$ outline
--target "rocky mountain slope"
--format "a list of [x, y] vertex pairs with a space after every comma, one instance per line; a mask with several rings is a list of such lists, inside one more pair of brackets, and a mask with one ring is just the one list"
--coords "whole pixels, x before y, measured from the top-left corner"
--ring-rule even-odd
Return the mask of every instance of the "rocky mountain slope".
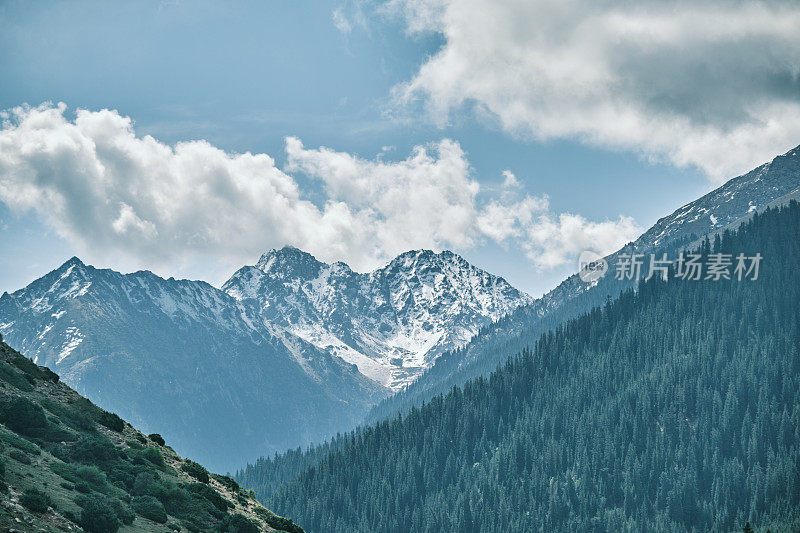
[[367, 417], [367, 421], [375, 421], [427, 400], [475, 377], [493, 371], [507, 356], [533, 344], [542, 333], [618, 295], [623, 290], [636, 284], [633, 280], [615, 280], [615, 269], [621, 254], [646, 254], [668, 252], [668, 259], [674, 259], [678, 250], [696, 245], [700, 238], [738, 227], [755, 213], [768, 207], [787, 204], [790, 200], [800, 198], [800, 145], [749, 172], [731, 180], [700, 198], [681, 207], [671, 214], [660, 219], [638, 239], [605, 258], [609, 267], [608, 273], [596, 282], [586, 283], [576, 274], [568, 278], [553, 290], [488, 327], [463, 348], [443, 354], [430, 369], [404, 391], [398, 393], [377, 405]]
[[0, 501], [0, 528], [4, 531], [81, 531], [111, 533], [118, 531], [213, 531], [237, 533], [267, 531], [303, 532], [292, 521], [275, 515], [257, 502], [251, 492], [242, 490], [230, 477], [211, 474], [201, 465], [177, 455], [158, 433], [146, 436], [114, 414], [100, 409], [61, 382], [57, 374], [38, 366], [9, 347], [0, 339]]
[[147, 271], [124, 275], [114, 271], [94, 269], [75, 258], [25, 288], [0, 298], [0, 333], [39, 363], [56, 369], [66, 382], [104, 408], [112, 410], [148, 432], [160, 427], [175, 447], [216, 469], [227, 470], [267, 450], [275, 451], [315, 441], [359, 420], [372, 403], [385, 394], [383, 387], [362, 376], [355, 367], [282, 330], [256, 326], [259, 317], [225, 293], [203, 282], [163, 279]]
[[235, 299], [257, 306], [260, 320], [267, 326], [277, 326], [356, 365], [363, 374], [384, 385], [396, 390], [410, 383], [442, 353], [464, 345], [483, 327], [532, 300], [529, 296], [515, 289], [504, 280], [475, 267], [456, 254], [446, 251], [438, 254], [428, 250], [412, 251], [400, 255], [384, 267], [369, 273], [355, 273], [345, 263], [326, 264], [295, 248], [287, 247], [264, 254], [256, 265], [241, 268], [222, 288]]

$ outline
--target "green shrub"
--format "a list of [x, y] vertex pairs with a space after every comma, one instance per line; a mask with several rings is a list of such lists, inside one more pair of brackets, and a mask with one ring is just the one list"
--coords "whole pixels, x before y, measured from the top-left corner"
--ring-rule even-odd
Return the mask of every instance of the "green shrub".
[[58, 383], [60, 379], [59, 375], [46, 367], [40, 366], [39, 369], [41, 372], [43, 378], [54, 383]]
[[38, 446], [26, 439], [10, 432], [0, 432], [0, 438], [4, 442], [31, 455], [37, 455], [41, 454], [41, 450]]
[[86, 531], [92, 533], [115, 533], [119, 528], [119, 519], [116, 511], [109, 503], [106, 498], [86, 496], [81, 496], [76, 498], [76, 502], [82, 509], [78, 524]]
[[138, 441], [137, 440], [127, 439], [125, 442], [129, 447], [135, 449], [135, 450], [139, 450], [143, 449], [143, 445]]
[[52, 504], [51, 500], [47, 494], [35, 489], [27, 489], [20, 497], [19, 501], [22, 506], [35, 513], [45, 513]]
[[243, 515], [241, 514], [237, 513], [227, 515], [220, 523], [218, 527], [218, 531], [229, 533], [259, 533], [260, 529], [257, 524]]
[[77, 430], [89, 431], [95, 429], [95, 424], [93, 420], [83, 412], [68, 405], [46, 398], [42, 398], [41, 405], [47, 410], [56, 415], [69, 426]]
[[35, 429], [47, 427], [47, 419], [42, 407], [23, 397], [16, 397], [1, 407], [0, 412], [0, 421], [4, 422], [9, 428], [16, 432], [25, 434]]
[[193, 461], [187, 459], [181, 467], [182, 470], [192, 477], [203, 483], [208, 483], [210, 479], [208, 471], [201, 465]]
[[9, 452], [9, 457], [21, 463], [29, 466], [32, 462], [29, 456], [20, 450], [14, 449]]
[[[181, 520], [185, 524], [193, 524], [203, 530], [209, 522], [223, 518], [226, 512], [220, 510], [211, 502], [201, 494], [188, 490], [189, 485], [183, 485], [179, 486], [171, 482], [151, 486], [152, 495], [163, 503], [167, 513]], [[198, 483], [196, 487], [208, 487]]]
[[92, 490], [88, 483], [84, 481], [79, 481], [79, 482], [75, 484], [75, 490], [80, 493], [84, 494], [88, 494], [92, 492]]
[[68, 463], [60, 462], [54, 462], [51, 466], [51, 470], [58, 475], [64, 479], [73, 483], [78, 482], [80, 478], [77, 473], [77, 468], [73, 465]]
[[126, 525], [132, 524], [135, 519], [135, 513], [133, 509], [118, 499], [114, 498], [109, 498], [105, 501], [115, 512], [119, 521]]
[[65, 489], [69, 491], [72, 491], [76, 488], [74, 484], [65, 481], [60, 483], [60, 486]]
[[153, 433], [148, 436], [149, 439], [157, 444], [161, 446], [165, 446], [165, 441], [161, 435], [156, 433]]
[[76, 472], [79, 478], [90, 486], [96, 489], [99, 487], [104, 487], [107, 483], [107, 475], [96, 466], [92, 465], [87, 466], [83, 465], [76, 468]]
[[25, 379], [24, 375], [5, 365], [0, 365], [0, 379], [8, 383], [18, 389], [24, 392], [29, 392], [33, 390], [33, 386]]
[[263, 507], [256, 507], [255, 511], [258, 516], [263, 519], [265, 523], [274, 529], [287, 532], [288, 533], [304, 533], [304, 530], [301, 528], [290, 519], [277, 515], [271, 511]]
[[89, 464], [93, 464], [106, 462], [115, 459], [119, 456], [119, 451], [113, 443], [106, 437], [102, 435], [91, 435], [85, 437], [71, 447], [69, 451], [69, 455], [72, 460]]
[[161, 470], [165, 468], [166, 464], [162, 454], [157, 448], [152, 447], [148, 447], [138, 452], [134, 455], [134, 462], [138, 464], [146, 464], [145, 462], [152, 464]]
[[38, 366], [31, 360], [26, 357], [22, 356], [19, 356], [10, 358], [10, 362], [19, 369], [26, 374], [34, 378], [40, 377], [42, 376], [42, 372]]
[[102, 425], [113, 431], [118, 432], [122, 432], [125, 426], [124, 422], [119, 416], [114, 413], [109, 412], [105, 411], [101, 411], [97, 421]]
[[234, 505], [224, 498], [215, 490], [211, 486], [201, 483], [194, 483], [183, 485], [185, 489], [194, 494], [203, 498], [209, 502], [218, 510], [222, 512], [227, 512], [228, 508], [234, 507]]
[[146, 495], [133, 497], [132, 506], [135, 512], [144, 518], [151, 520], [157, 523], [163, 524], [167, 522], [167, 514], [162, 503], [153, 496]]
[[157, 478], [152, 472], [139, 472], [136, 476], [130, 492], [135, 496], [144, 495], [152, 495], [151, 492], [156, 492], [150, 487], [157, 484]]
[[69, 442], [74, 441], [78, 438], [76, 434], [48, 421], [45, 427], [41, 428], [32, 428], [26, 431], [27, 435], [33, 438], [37, 438], [52, 443]]
[[240, 491], [240, 487], [236, 481], [231, 477], [226, 475], [212, 474], [213, 478], [218, 481], [222, 484], [232, 492], [237, 493]]
[[0, 460], [0, 479], [4, 478], [6, 470], [6, 466], [4, 461]]

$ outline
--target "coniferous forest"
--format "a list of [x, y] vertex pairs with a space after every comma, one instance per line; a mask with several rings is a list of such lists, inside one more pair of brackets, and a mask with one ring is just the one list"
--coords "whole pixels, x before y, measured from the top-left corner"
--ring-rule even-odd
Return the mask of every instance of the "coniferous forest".
[[312, 531], [472, 531], [737, 530], [749, 523], [757, 529], [797, 531], [800, 526], [800, 276], [800, 204], [796, 203], [755, 216], [735, 232], [727, 232], [702, 246], [699, 253], [763, 254], [758, 280], [693, 281], [652, 279], [600, 307], [545, 334], [534, 345], [511, 358], [487, 378], [477, 378], [404, 414], [342, 437], [321, 460], [272, 494], [266, 504]]

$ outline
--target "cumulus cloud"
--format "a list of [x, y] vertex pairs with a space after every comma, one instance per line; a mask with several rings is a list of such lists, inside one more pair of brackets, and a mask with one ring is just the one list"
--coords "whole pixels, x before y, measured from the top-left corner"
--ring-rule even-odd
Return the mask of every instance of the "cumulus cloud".
[[[0, 200], [16, 211], [34, 211], [63, 237], [93, 258], [131, 258], [141, 266], [164, 265], [189, 257], [225, 257], [237, 265], [252, 260], [268, 248], [292, 244], [328, 261], [343, 260], [360, 270], [369, 270], [411, 248], [468, 248], [489, 241], [521, 247], [537, 266], [545, 268], [572, 261], [570, 254], [586, 248], [609, 253], [640, 231], [630, 220], [591, 222], [574, 215], [551, 213], [547, 198], [524, 195], [518, 179], [506, 170], [500, 193], [483, 194], [460, 144], [448, 139], [415, 148], [407, 158], [399, 161], [370, 160], [327, 148], [308, 149], [295, 137], [286, 138], [286, 168], [280, 169], [268, 154], [230, 154], [202, 140], [167, 145], [149, 136], [137, 137], [131, 119], [113, 111], [77, 110], [71, 120], [65, 105], [16, 108], [0, 115]], [[314, 203], [290, 173], [302, 172], [322, 188], [323, 201]]]
[[444, 124], [455, 110], [466, 106], [496, 118], [509, 133], [538, 139], [575, 138], [598, 146], [636, 151], [651, 159], [699, 167], [713, 182], [743, 172], [800, 143], [800, 3], [781, 0], [678, 0], [674, 1], [548, 0], [393, 0], [385, 5], [405, 19], [409, 33], [436, 31], [446, 39], [442, 49], [426, 60], [414, 77], [396, 88], [395, 96], [402, 103], [421, 101], [433, 119]]

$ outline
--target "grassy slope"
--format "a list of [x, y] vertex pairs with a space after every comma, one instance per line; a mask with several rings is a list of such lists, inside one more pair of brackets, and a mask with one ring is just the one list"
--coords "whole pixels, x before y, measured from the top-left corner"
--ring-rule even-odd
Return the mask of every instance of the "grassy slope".
[[[4, 466], [0, 488], [0, 531], [80, 531], [86, 498], [93, 498], [120, 510], [119, 531], [273, 531], [269, 524], [290, 531], [300, 531], [294, 524], [271, 513], [258, 503], [251, 492], [242, 490], [230, 478], [212, 475], [205, 484], [205, 469], [180, 457], [168, 446], [158, 444], [115, 416], [100, 409], [58, 380], [57, 376], [43, 367], [38, 367], [0, 340], [0, 421], [0, 460]], [[132, 523], [124, 524], [122, 518], [127, 513], [126, 523], [131, 521], [132, 502], [139, 502], [149, 495], [163, 503], [169, 515], [166, 523], [157, 523], [137, 513]], [[32, 512], [21, 504], [21, 496], [31, 488], [47, 494], [51, 505], [44, 513]], [[251, 527], [243, 529], [229, 523], [233, 514], [242, 515], [251, 521]], [[19, 409], [20, 404], [32, 408], [37, 417]], [[199, 480], [184, 471], [191, 464]]]

